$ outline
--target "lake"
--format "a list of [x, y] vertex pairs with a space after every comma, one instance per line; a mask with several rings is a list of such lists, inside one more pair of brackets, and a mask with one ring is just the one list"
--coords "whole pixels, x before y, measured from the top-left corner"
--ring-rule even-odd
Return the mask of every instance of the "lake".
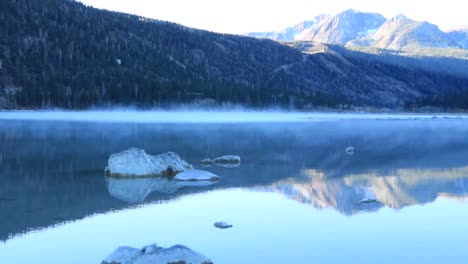
[[[155, 242], [164, 247], [183, 244], [209, 257], [217, 263], [468, 263], [468, 121], [465, 115], [402, 115], [277, 113], [201, 113], [123, 112], [0, 112], [0, 263], [76, 264], [98, 263], [119, 246], [139, 247]], [[129, 180], [106, 178], [104, 172], [109, 155], [132, 147], [141, 148], [152, 154], [174, 151], [196, 168], [210, 171], [220, 176], [222, 180], [210, 186], [170, 188], [160, 184], [157, 178]], [[239, 167], [200, 166], [198, 162], [205, 158], [213, 158], [227, 154], [239, 155], [243, 161]], [[225, 221], [233, 225], [231, 229], [221, 230], [212, 226], [215, 221]], [[347, 153], [346, 148], [353, 146], [355, 153]]]

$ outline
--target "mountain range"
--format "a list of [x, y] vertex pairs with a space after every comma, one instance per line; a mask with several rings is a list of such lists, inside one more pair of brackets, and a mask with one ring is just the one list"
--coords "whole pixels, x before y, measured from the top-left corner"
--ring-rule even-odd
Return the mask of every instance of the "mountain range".
[[[344, 45], [352, 47], [370, 47], [382, 49], [413, 51], [418, 51], [419, 48], [439, 48], [468, 49], [468, 31], [461, 29], [448, 32], [441, 31], [438, 26], [427, 22], [416, 21], [408, 18], [403, 15], [398, 15], [389, 19], [385, 18], [379, 14], [360, 12], [352, 9], [340, 13], [334, 16], [322, 15], [315, 17], [313, 21], [306, 21], [301, 23], [302, 27], [295, 26], [278, 31], [262, 33], [247, 33], [247, 36], [267, 38], [280, 41], [311, 41], [321, 43]], [[283, 32], [288, 32], [288, 34], [280, 34]]]
[[305, 39], [305, 35], [309, 34], [309, 31], [317, 26], [322, 24], [323, 21], [331, 17], [328, 15], [318, 15], [311, 20], [305, 21], [288, 28], [279, 31], [265, 32], [258, 32], [248, 33], [247, 35], [252, 37], [261, 38], [266, 38], [281, 41], [287, 41], [300, 40]]
[[[255, 108], [278, 107], [301, 109], [331, 108], [350, 109], [357, 107], [386, 107], [401, 109], [419, 107], [468, 108], [468, 60], [439, 58], [407, 58], [396, 55], [391, 57], [329, 46], [319, 52], [311, 52], [298, 46], [244, 36], [215, 33], [191, 28], [177, 24], [93, 8], [71, 0], [8, 0], [0, 2], [0, 15], [2, 19], [0, 45], [0, 108], [17, 109], [57, 108], [74, 109], [86, 109], [92, 107], [132, 106], [148, 108], [189, 105], [214, 107], [236, 104]], [[319, 16], [314, 21], [297, 26], [296, 31], [284, 32], [284, 37], [316, 24], [319, 30], [306, 33], [327, 41], [344, 43], [356, 35], [364, 36], [386, 20], [379, 15], [349, 11], [342, 13], [343, 17], [355, 17], [355, 22], [346, 23], [335, 17]], [[325, 35], [329, 26], [337, 34]], [[356, 28], [351, 34], [339, 28]], [[462, 34], [458, 30], [453, 35]]]

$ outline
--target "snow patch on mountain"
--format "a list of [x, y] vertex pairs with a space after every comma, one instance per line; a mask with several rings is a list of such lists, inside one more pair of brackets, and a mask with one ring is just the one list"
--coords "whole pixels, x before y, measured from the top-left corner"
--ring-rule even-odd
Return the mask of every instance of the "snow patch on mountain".
[[386, 20], [382, 15], [373, 13], [365, 13], [350, 9], [326, 20], [321, 25], [317, 27], [309, 34], [304, 39], [309, 40], [316, 42], [335, 44], [341, 44], [343, 45], [352, 40], [366, 36], [370, 32], [376, 31]]
[[430, 47], [443, 48], [458, 47], [457, 42], [447, 33], [442, 32], [436, 25], [427, 22], [411, 20], [403, 15], [398, 15], [388, 20], [374, 33], [360, 39], [356, 39], [349, 42], [347, 45], [356, 46], [370, 46], [383, 49], [398, 50], [413, 49], [419, 47]]
[[258, 32], [246, 33], [245, 35], [252, 37], [261, 38], [266, 38], [275, 40], [280, 41], [287, 41], [302, 40], [305, 35], [313, 28], [319, 25], [324, 21], [330, 17], [329, 15], [319, 15], [310, 20], [303, 21], [291, 27], [286, 28], [281, 30], [268, 32]]
[[261, 38], [267, 38], [280, 41], [311, 41], [315, 43], [335, 44], [342, 45], [349, 47], [367, 47], [392, 50], [405, 51], [409, 52], [434, 48], [439, 50], [448, 49], [457, 50], [464, 49], [468, 49], [468, 27], [459, 27], [443, 31], [436, 25], [423, 21], [416, 21], [408, 18], [404, 15], [400, 14], [387, 20], [381, 14], [359, 12], [353, 9], [349, 9], [334, 16], [322, 15], [316, 16], [312, 20], [304, 21], [294, 26], [279, 31], [252, 33], [248, 33], [249, 36]]

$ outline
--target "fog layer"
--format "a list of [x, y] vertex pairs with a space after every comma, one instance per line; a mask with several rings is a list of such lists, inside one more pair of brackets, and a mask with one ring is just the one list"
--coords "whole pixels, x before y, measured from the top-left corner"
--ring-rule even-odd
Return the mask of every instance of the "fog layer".
[[421, 119], [450, 118], [467, 119], [468, 115], [456, 114], [379, 114], [357, 113], [319, 113], [297, 112], [261, 112], [241, 111], [231, 112], [209, 111], [180, 111], [176, 112], [158, 111], [77, 111], [73, 112], [51, 111], [6, 111], [0, 113], [0, 120], [42, 120], [75, 121], [110, 122], [160, 123], [225, 123], [248, 122], [290, 122], [331, 120], [374, 119]]

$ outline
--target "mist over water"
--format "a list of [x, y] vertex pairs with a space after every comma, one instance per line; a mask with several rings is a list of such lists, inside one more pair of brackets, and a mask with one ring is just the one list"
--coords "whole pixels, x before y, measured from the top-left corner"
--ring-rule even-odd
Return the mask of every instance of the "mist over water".
[[6, 111], [0, 112], [0, 120], [37, 120], [76, 121], [105, 122], [121, 122], [144, 123], [211, 123], [272, 122], [288, 122], [311, 121], [332, 120], [383, 119], [419, 119], [448, 118], [467, 119], [468, 115], [460, 114], [386, 114], [354, 113], [312, 112], [295, 112], [273, 111], [209, 111], [196, 110], [172, 111], [145, 111], [123, 110], [117, 110], [113, 111]]

